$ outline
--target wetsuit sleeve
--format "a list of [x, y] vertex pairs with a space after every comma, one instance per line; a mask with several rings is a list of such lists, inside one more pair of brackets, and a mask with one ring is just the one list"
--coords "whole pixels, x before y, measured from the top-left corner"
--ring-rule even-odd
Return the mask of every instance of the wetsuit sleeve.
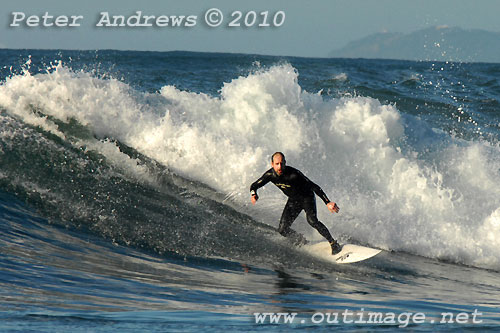
[[311, 181], [310, 181], [313, 190], [316, 195], [322, 199], [325, 204], [327, 204], [331, 201], [329, 199], [322, 189], [316, 184]]
[[257, 194], [257, 190], [268, 183], [271, 180], [272, 174], [271, 170], [269, 170], [265, 173], [256, 181], [250, 186], [250, 192], [253, 196], [253, 194]]
[[304, 175], [301, 173], [300, 173], [303, 178], [304, 178], [308, 185], [316, 195], [322, 199], [325, 204], [328, 204], [330, 201], [326, 194], [324, 192], [319, 185], [316, 184], [309, 179]]

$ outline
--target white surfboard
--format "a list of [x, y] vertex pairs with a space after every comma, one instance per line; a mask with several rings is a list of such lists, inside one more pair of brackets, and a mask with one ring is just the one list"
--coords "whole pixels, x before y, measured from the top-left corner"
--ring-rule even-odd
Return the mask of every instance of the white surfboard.
[[342, 251], [335, 255], [331, 255], [331, 247], [329, 242], [324, 241], [326, 242], [322, 242], [310, 245], [304, 245], [303, 248], [308, 252], [323, 259], [340, 264], [351, 263], [362, 261], [370, 258], [376, 255], [383, 250], [371, 248], [363, 246], [351, 244], [346, 244], [342, 246]]

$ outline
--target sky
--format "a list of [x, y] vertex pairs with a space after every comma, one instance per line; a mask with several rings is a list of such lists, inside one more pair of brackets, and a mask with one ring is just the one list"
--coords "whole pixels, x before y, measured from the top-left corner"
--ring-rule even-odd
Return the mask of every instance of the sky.
[[[107, 49], [152, 51], [179, 51], [222, 52], [311, 57], [326, 57], [332, 50], [341, 48], [349, 42], [380, 32], [397, 32], [408, 33], [432, 26], [444, 25], [466, 29], [478, 29], [500, 32], [500, 1], [494, 0], [309, 0], [254, 0], [250, 1], [232, 0], [87, 0], [83, 1], [59, 0], [2, 0], [0, 20], [0, 48], [25, 49], [78, 49], [82, 50]], [[112, 23], [113, 16], [123, 16], [132, 26], [107, 26], [104, 20], [102, 26], [96, 26], [106, 14], [110, 17], [108, 23]], [[132, 18], [139, 10], [143, 16], [155, 16], [147, 22], [153, 26], [133, 26], [136, 19]], [[185, 16], [182, 25], [189, 22], [188, 26], [172, 26], [172, 16]], [[215, 25], [218, 17], [214, 14], [209, 15], [211, 9], [217, 9], [223, 15], [219, 26], [212, 26], [206, 22]], [[71, 16], [82, 16], [73, 27], [67, 25], [72, 21]], [[54, 23], [57, 16], [68, 16], [68, 22], [64, 23], [64, 17], [59, 19], [59, 27]], [[45, 13], [53, 18], [42, 19]], [[158, 25], [155, 20], [162, 17]], [[229, 26], [232, 21], [237, 26]], [[191, 15], [190, 21], [185, 20]]]

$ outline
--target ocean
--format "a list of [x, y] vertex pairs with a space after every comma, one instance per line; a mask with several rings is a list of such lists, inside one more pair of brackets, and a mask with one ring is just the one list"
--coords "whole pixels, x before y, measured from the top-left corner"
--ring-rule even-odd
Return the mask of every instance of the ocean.
[[[0, 50], [0, 332], [104, 332], [287, 331], [300, 330], [337, 331], [477, 331], [500, 330], [500, 64], [280, 57], [224, 53], [28, 50]], [[259, 190], [260, 199], [255, 206], [250, 203], [249, 186], [270, 167], [270, 154], [284, 151], [288, 164], [301, 170], [341, 207], [339, 214], [331, 214], [319, 199], [318, 217], [342, 243], [353, 243], [383, 249], [382, 253], [364, 262], [341, 265], [329, 263], [288, 242], [275, 231], [287, 197], [271, 184]], [[292, 226], [312, 243], [322, 241], [321, 236], [306, 223], [303, 212]]]

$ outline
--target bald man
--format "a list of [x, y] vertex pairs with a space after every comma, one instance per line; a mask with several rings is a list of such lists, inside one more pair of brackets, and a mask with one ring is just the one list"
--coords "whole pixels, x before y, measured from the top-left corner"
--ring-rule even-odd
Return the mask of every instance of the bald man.
[[302, 210], [305, 211], [307, 222], [329, 241], [332, 249], [332, 254], [336, 254], [340, 252], [341, 248], [338, 242], [333, 238], [325, 225], [318, 220], [316, 205], [315, 194], [320, 197], [332, 213], [339, 213], [339, 207], [333, 202], [331, 202], [321, 188], [310, 180], [298, 170], [292, 167], [287, 166], [284, 154], [280, 152], [276, 152], [271, 157], [271, 168], [267, 171], [255, 182], [250, 187], [251, 200], [254, 205], [259, 198], [257, 194], [257, 190], [265, 185], [270, 181], [278, 187], [288, 198], [288, 200], [282, 214], [278, 230], [280, 234], [286, 237], [293, 234], [291, 226]]

